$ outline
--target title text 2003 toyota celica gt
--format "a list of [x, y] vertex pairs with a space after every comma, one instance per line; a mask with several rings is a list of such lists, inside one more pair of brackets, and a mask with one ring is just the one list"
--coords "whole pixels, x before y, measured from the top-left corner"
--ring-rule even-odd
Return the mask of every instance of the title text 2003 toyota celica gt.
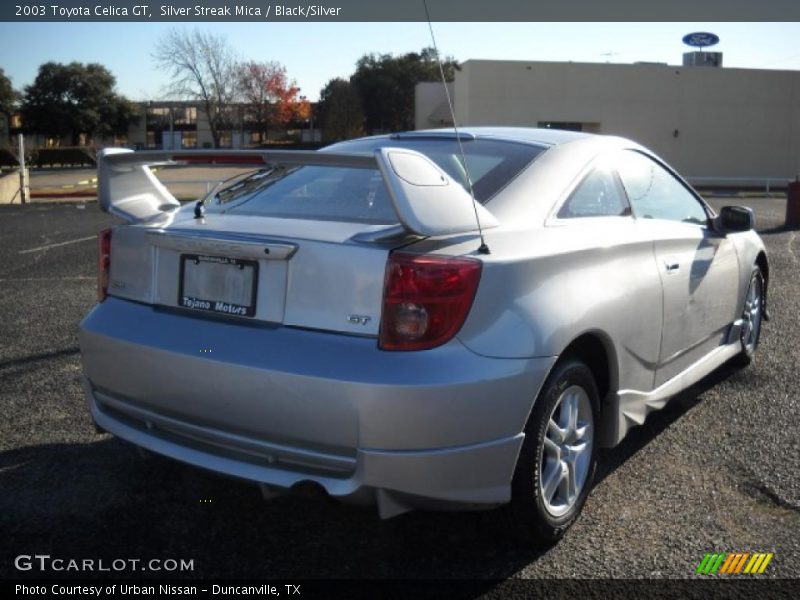
[[[537, 541], [558, 539], [577, 517], [591, 488], [598, 447], [614, 445], [668, 399], [729, 360], [751, 361], [766, 313], [768, 259], [748, 208], [726, 206], [718, 215], [661, 159], [627, 139], [536, 129], [473, 128], [458, 132], [435, 130], [366, 138], [340, 143], [317, 152], [284, 151], [104, 152], [98, 162], [101, 207], [128, 222], [99, 234], [99, 301], [82, 323], [80, 334], [86, 398], [97, 427], [153, 452], [220, 473], [259, 483], [267, 497], [311, 481], [341, 500], [375, 504], [384, 518], [412, 509], [496, 508], [517, 535]], [[151, 165], [233, 163], [252, 167], [196, 202], [182, 207], [149, 170]]]

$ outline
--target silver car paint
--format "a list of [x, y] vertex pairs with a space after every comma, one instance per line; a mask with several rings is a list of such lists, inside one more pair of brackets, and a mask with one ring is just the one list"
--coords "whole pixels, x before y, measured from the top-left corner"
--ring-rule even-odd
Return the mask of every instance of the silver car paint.
[[[500, 224], [484, 233], [492, 254], [477, 255], [476, 235], [468, 233], [426, 238], [409, 246], [413, 252], [476, 256], [484, 262], [481, 283], [468, 319], [455, 339], [440, 348], [422, 352], [381, 352], [376, 345], [385, 260], [394, 243], [359, 243], [382, 228], [353, 224], [318, 223], [225, 215], [195, 221], [187, 208], [158, 216], [144, 224], [116, 228], [112, 251], [111, 298], [94, 309], [80, 326], [87, 396], [94, 417], [102, 427], [133, 442], [190, 463], [259, 482], [270, 488], [286, 488], [301, 480], [317, 481], [334, 495], [377, 501], [383, 516], [441, 501], [489, 506], [507, 501], [510, 481], [525, 422], [544, 379], [559, 355], [580, 335], [592, 335], [602, 343], [609, 357], [609, 383], [600, 435], [606, 445], [614, 445], [649, 412], [738, 352], [736, 323], [754, 263], [765, 247], [754, 231], [720, 236], [699, 226], [623, 218], [557, 220], [553, 213], [595, 159], [622, 148], [647, 151], [629, 140], [546, 131], [475, 128], [474, 135], [554, 144], [485, 206]], [[210, 253], [236, 250], [244, 257], [252, 245], [285, 244], [298, 248], [285, 258], [261, 259], [271, 282], [260, 297], [256, 323], [239, 324], [155, 309], [145, 304], [175, 307], [178, 242], [165, 241], [176, 228]], [[681, 264], [678, 277], [664, 273], [664, 260], [676, 257]], [[347, 314], [375, 315], [365, 326], [347, 321]], [[230, 449], [251, 451], [256, 461], [231, 458]], [[662, 326], [666, 317], [669, 330], [662, 347]], [[681, 305], [681, 290], [693, 290]]]
[[[349, 238], [364, 228], [355, 224], [333, 224], [313, 240], [307, 223], [251, 216], [209, 215], [201, 222], [181, 211], [168, 224], [162, 221], [155, 229], [150, 224], [117, 228], [113, 235], [110, 286], [111, 293], [119, 297], [170, 307], [178, 307], [178, 280], [179, 260], [181, 252], [195, 252], [259, 260], [259, 271], [256, 320], [363, 335], [377, 335], [383, 286], [384, 272], [388, 248], [347, 242]], [[367, 315], [371, 319], [364, 324], [354, 324], [345, 318], [351, 314]], [[291, 253], [275, 251], [288, 247], [293, 248]], [[258, 233], [277, 231], [277, 235]]]
[[[372, 154], [337, 152], [328, 147], [325, 152], [247, 149], [228, 153], [253, 168], [275, 162], [295, 166], [309, 165], [361, 169], [376, 169], [382, 174], [385, 186], [390, 193], [398, 220], [410, 231], [422, 235], [438, 235], [475, 230], [476, 226], [474, 218], [476, 212], [482, 215], [486, 227], [497, 226], [494, 217], [471, 198], [468, 193], [425, 155], [410, 149], [386, 147], [375, 150]], [[102, 209], [132, 223], [143, 223], [155, 220], [165, 211], [173, 211], [181, 205], [150, 170], [149, 166], [191, 164], [202, 158], [214, 164], [220, 160], [220, 152], [213, 150], [133, 151], [120, 148], [103, 149], [98, 155], [98, 201]], [[429, 201], [435, 196], [436, 202]]]
[[419, 154], [400, 149], [378, 149], [375, 154], [397, 214], [410, 216], [402, 222], [411, 233], [427, 236], [437, 236], [475, 230], [476, 218], [480, 220], [482, 229], [496, 227], [498, 223], [494, 216], [472, 198], [469, 192], [429, 159], [420, 161]]
[[[505, 360], [477, 356], [456, 340], [435, 349], [422, 352], [391, 353], [378, 350], [373, 338], [330, 334], [288, 327], [232, 326], [229, 322], [198, 317], [175, 318], [175, 313], [110, 298], [105, 311], [93, 311], [81, 326], [81, 345], [88, 377], [96, 389], [167, 414], [178, 415], [215, 427], [342, 454], [354, 454], [357, 447], [391, 450], [419, 450], [468, 445], [516, 435], [533, 399], [525, 390], [537, 390], [537, 382], [553, 363], [554, 358]], [[475, 417], [500, 404], [504, 408], [490, 424]], [[449, 410], [445, 426], [437, 417], [440, 410]]]
[[661, 278], [664, 299], [663, 304], [665, 326], [663, 330], [660, 356], [655, 385], [660, 385], [689, 367], [719, 345], [723, 340], [727, 328], [736, 317], [739, 261], [732, 241], [703, 227], [691, 224], [676, 224], [652, 223], [642, 220], [641, 226], [652, 230], [655, 243], [654, 253]]
[[275, 487], [286, 488], [304, 479], [319, 482], [333, 495], [375, 498], [378, 488], [422, 497], [410, 505], [426, 506], [426, 500], [498, 504], [509, 500], [508, 484], [521, 440], [519, 422], [524, 422], [535, 393], [555, 359], [497, 360], [475, 355], [456, 340], [434, 350], [416, 353], [388, 353], [378, 350], [374, 339], [314, 332], [290, 327], [251, 327], [202, 318], [181, 317], [137, 303], [110, 298], [87, 316], [81, 326], [80, 341], [85, 369], [87, 398], [94, 420], [110, 433], [174, 458]]

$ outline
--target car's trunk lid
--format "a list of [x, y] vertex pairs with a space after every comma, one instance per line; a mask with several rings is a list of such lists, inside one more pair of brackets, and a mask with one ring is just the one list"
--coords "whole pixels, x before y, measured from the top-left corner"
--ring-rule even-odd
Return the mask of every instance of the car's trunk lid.
[[203, 219], [177, 219], [167, 226], [142, 225], [117, 228], [113, 234], [109, 294], [176, 310], [200, 317], [223, 317], [363, 335], [377, 336], [381, 307], [386, 259], [392, 245], [355, 242], [352, 237], [378, 227], [355, 223], [326, 223], [291, 219], [215, 214]]

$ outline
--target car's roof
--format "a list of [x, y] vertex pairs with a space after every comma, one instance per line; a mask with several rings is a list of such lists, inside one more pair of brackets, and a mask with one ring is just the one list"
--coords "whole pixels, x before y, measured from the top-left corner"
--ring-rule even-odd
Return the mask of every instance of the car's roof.
[[[487, 137], [550, 145], [558, 145], [594, 136], [588, 133], [547, 128], [505, 127], [480, 126], [472, 127], [459, 127], [458, 131], [460, 135], [478, 138]], [[414, 131], [402, 135], [410, 137], [417, 136], [450, 134], [455, 136], [454, 128], [440, 128]]]

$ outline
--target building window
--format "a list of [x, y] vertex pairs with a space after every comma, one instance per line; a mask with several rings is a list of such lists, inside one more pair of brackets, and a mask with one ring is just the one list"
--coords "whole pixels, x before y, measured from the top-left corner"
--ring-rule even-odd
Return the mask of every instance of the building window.
[[146, 147], [152, 149], [160, 147], [162, 140], [162, 135], [160, 131], [157, 132], [153, 131], [146, 131]]
[[175, 109], [174, 110], [174, 125], [179, 126], [183, 126], [196, 125], [197, 121], [197, 111], [196, 107], [180, 107]]
[[146, 114], [146, 129], [168, 129], [170, 120], [170, 108], [166, 107], [148, 107]]
[[182, 133], [181, 140], [181, 147], [184, 149], [193, 149], [197, 147], [197, 133], [192, 131], [187, 131]]
[[249, 145], [257, 145], [261, 144], [264, 138], [261, 132], [251, 131], [249, 134]]
[[22, 126], [22, 119], [21, 114], [17, 113], [18, 114], [13, 114], [11, 115], [10, 124], [10, 128], [21, 128]]
[[219, 144], [221, 148], [231, 148], [232, 146], [233, 139], [232, 135], [232, 131], [221, 131], [219, 134]]

